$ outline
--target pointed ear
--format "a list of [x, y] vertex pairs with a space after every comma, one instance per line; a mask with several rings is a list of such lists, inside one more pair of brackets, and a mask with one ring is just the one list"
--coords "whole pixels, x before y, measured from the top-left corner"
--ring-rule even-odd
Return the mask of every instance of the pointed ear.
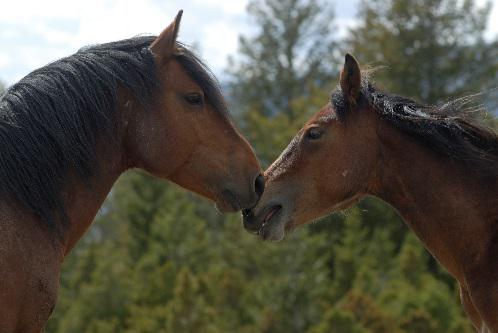
[[177, 37], [180, 26], [181, 18], [184, 10], [180, 10], [177, 15], [175, 19], [167, 28], [163, 30], [157, 38], [151, 44], [150, 48], [153, 54], [157, 56], [166, 56], [171, 55], [174, 51]]
[[352, 109], [356, 108], [360, 96], [361, 82], [361, 74], [358, 62], [353, 56], [348, 53], [345, 56], [345, 60], [344, 67], [340, 75], [340, 84], [343, 95], [348, 107]]

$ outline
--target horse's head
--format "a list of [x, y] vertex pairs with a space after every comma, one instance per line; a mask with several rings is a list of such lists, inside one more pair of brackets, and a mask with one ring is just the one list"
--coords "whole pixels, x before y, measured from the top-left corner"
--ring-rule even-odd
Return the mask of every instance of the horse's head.
[[259, 233], [264, 239], [279, 240], [284, 236], [284, 232], [298, 225], [306, 223], [336, 210], [342, 209], [357, 201], [365, 192], [377, 164], [379, 148], [377, 136], [377, 120], [375, 112], [370, 112], [369, 107], [361, 91], [361, 74], [357, 61], [348, 54], [340, 78], [340, 88], [334, 92], [331, 102], [326, 105], [308, 121], [277, 160], [265, 172], [266, 190], [255, 208], [244, 212], [244, 225], [248, 230]]
[[[134, 112], [127, 127], [127, 154], [133, 166], [142, 168], [156, 176], [170, 180], [187, 189], [215, 201], [221, 211], [234, 211], [254, 206], [263, 190], [264, 183], [259, 164], [251, 147], [230, 121], [220, 89], [215, 79], [194, 54], [176, 41], [181, 17], [181, 11], [174, 21], [151, 43], [150, 50], [154, 56], [159, 81], [159, 85], [148, 110], [141, 112]], [[128, 108], [133, 109], [133, 105], [127, 104]]]

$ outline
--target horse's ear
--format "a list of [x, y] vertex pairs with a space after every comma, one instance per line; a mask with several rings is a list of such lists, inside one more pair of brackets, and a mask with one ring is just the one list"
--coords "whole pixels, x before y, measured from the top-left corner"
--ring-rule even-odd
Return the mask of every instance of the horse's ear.
[[173, 53], [175, 49], [176, 40], [177, 38], [181, 20], [183, 12], [183, 10], [180, 10], [177, 15], [175, 19], [168, 27], [164, 29], [156, 39], [151, 44], [150, 48], [153, 54], [157, 56], [167, 56]]
[[356, 108], [360, 94], [361, 84], [361, 74], [358, 62], [353, 56], [348, 53], [345, 56], [345, 60], [344, 67], [340, 75], [340, 84], [341, 88], [345, 101], [349, 108], [353, 109]]

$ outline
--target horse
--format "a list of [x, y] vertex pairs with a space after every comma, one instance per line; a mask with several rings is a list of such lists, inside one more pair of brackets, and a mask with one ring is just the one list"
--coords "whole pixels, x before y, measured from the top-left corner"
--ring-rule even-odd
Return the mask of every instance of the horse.
[[264, 184], [259, 163], [251, 147], [233, 125], [217, 81], [203, 62], [177, 38], [182, 10], [173, 22], [157, 36], [144, 36], [82, 48], [76, 53], [32, 72], [8, 89], [0, 98], [0, 283], [0, 332], [41, 332], [55, 306], [61, 265], [64, 258], [88, 228], [117, 178], [126, 170], [139, 168], [155, 176], [175, 183], [215, 202], [220, 212], [232, 212], [254, 206], [262, 193]]
[[498, 332], [498, 216], [498, 138], [494, 132], [479, 124], [471, 115], [476, 108], [468, 96], [439, 106], [426, 106], [409, 99], [385, 92], [377, 88], [360, 68], [355, 58], [347, 53], [337, 88], [333, 91], [330, 101], [306, 122], [282, 153], [265, 172], [266, 188], [257, 205], [252, 209], [243, 211], [243, 223], [247, 230], [258, 234], [264, 239], [281, 240], [287, 231], [333, 212], [339, 211], [351, 206], [367, 195], [379, 198], [393, 207], [436, 259], [458, 280], [463, 307], [477, 329], [483, 332]]

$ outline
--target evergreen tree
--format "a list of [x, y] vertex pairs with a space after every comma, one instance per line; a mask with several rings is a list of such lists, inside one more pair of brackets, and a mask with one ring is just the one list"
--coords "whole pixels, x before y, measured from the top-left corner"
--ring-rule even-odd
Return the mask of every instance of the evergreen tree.
[[[64, 264], [58, 305], [48, 327], [47, 332], [286, 332], [471, 332], [471, 327], [463, 314], [452, 280], [439, 270], [419, 242], [390, 207], [378, 200], [367, 199], [343, 214], [335, 214], [318, 223], [297, 230], [279, 244], [265, 243], [244, 231], [238, 214], [222, 216], [205, 200], [142, 173], [130, 172], [120, 178], [88, 233], [78, 244]], [[240, 56], [231, 62], [229, 86], [238, 122], [266, 165], [274, 159], [308, 117], [328, 101], [331, 88], [337, 83], [335, 44], [330, 2], [315, 0], [251, 0], [248, 11], [257, 27], [255, 36], [241, 38]], [[450, 93], [459, 91], [458, 80], [441, 93], [435, 84], [437, 96], [424, 96], [420, 77], [411, 81], [408, 64], [419, 60], [407, 56], [396, 58], [396, 53], [411, 43], [394, 39], [418, 34], [406, 32], [417, 29], [408, 19], [415, 8], [419, 16], [426, 15], [422, 3], [440, 7], [432, 15], [437, 22], [442, 9], [447, 10], [451, 1], [424, 2], [417, 0], [413, 9], [408, 1], [376, 0], [363, 4], [360, 25], [350, 36], [349, 45], [353, 45], [360, 60], [388, 62], [395, 60], [391, 70], [380, 71], [375, 75], [394, 92], [435, 100], [444, 99]], [[476, 39], [474, 32], [480, 24], [467, 19], [458, 31], [458, 36], [470, 42], [481, 41], [488, 53], [484, 40]], [[469, 73], [466, 62], [459, 77], [456, 66], [450, 71], [439, 68], [438, 82], [451, 82], [451, 78], [464, 78]], [[471, 54], [473, 48], [466, 48], [462, 62], [477, 58], [482, 53]], [[464, 1], [472, 17], [476, 17], [473, 1]], [[468, 44], [456, 43], [456, 54]], [[391, 38], [392, 48], [388, 47], [383, 38]], [[449, 14], [443, 22], [455, 22]], [[398, 30], [383, 28], [393, 26]]]
[[229, 73], [231, 77], [228, 87], [235, 114], [242, 123], [241, 127], [265, 165], [274, 159], [304, 121], [316, 108], [327, 100], [331, 82], [336, 75], [337, 56], [334, 52], [337, 48], [337, 39], [333, 32], [333, 4], [327, 1], [313, 0], [251, 0], [248, 6], [248, 13], [257, 27], [255, 36], [241, 36], [238, 56], [229, 60]]
[[375, 72], [375, 78], [389, 91], [430, 103], [442, 102], [451, 97], [457, 97], [496, 87], [496, 81], [498, 77], [498, 42], [486, 42], [484, 35], [491, 7], [491, 3], [479, 8], [474, 0], [461, 1], [457, 0], [380, 0], [368, 1], [362, 0], [359, 5], [360, 24], [352, 29], [344, 47], [352, 52], [362, 64], [382, 65], [387, 67]]
[[251, 0], [248, 6], [248, 13], [256, 24], [258, 30], [255, 37], [241, 36], [239, 55], [236, 61], [232, 59], [231, 70], [234, 80], [230, 86], [232, 97], [239, 105], [251, 105], [257, 107], [264, 116], [274, 116], [279, 113], [284, 113], [291, 118], [295, 116], [292, 103], [296, 96], [310, 96], [312, 84], [327, 85], [335, 72], [331, 65], [333, 61], [333, 51], [336, 45], [333, 32], [333, 8], [330, 2], [322, 2], [318, 0]]

